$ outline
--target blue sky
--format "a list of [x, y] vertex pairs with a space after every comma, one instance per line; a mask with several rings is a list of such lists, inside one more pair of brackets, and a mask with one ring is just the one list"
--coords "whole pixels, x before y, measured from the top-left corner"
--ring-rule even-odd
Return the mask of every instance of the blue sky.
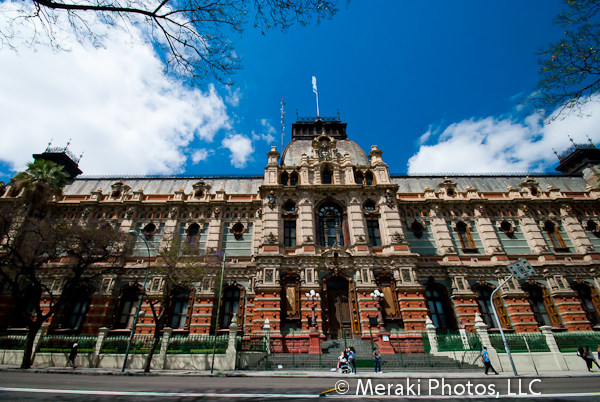
[[589, 106], [590, 118], [571, 117], [545, 126], [521, 101], [537, 84], [537, 49], [560, 36], [562, 30], [551, 22], [564, 6], [560, 0], [498, 1], [430, 1], [414, 2], [389, 0], [375, 2], [355, 1], [319, 26], [293, 27], [286, 33], [271, 31], [264, 35], [249, 25], [241, 37], [231, 36], [244, 68], [233, 77], [235, 84], [230, 88], [209, 81], [200, 90], [163, 76], [153, 48], [121, 31], [109, 32], [102, 49], [72, 40], [70, 52], [53, 52], [39, 45], [36, 52], [24, 47], [18, 54], [3, 47], [0, 52], [0, 130], [4, 142], [0, 150], [0, 179], [8, 179], [53, 139], [53, 145], [64, 145], [71, 138], [71, 151], [84, 154], [80, 166], [86, 175], [171, 174], [262, 174], [267, 152], [273, 144], [281, 151], [280, 100], [285, 97], [285, 143], [289, 142], [292, 122], [299, 116], [317, 115], [310, 77], [317, 76], [320, 112], [324, 116], [339, 115], [348, 125], [348, 136], [367, 150], [374, 144], [384, 151], [383, 158], [395, 173], [460, 173], [514, 171], [553, 171], [558, 162], [551, 149], [560, 151], [569, 145], [568, 134], [578, 142], [587, 141], [586, 134], [599, 143], [597, 103]]

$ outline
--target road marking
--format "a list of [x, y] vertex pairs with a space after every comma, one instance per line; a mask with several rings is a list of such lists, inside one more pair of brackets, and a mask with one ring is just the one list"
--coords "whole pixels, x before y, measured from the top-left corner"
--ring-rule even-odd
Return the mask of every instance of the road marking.
[[[151, 392], [117, 391], [83, 390], [56, 389], [18, 388], [4, 387], [0, 387], [0, 392], [46, 393], [81, 395], [131, 396], [152, 397], [200, 397], [223, 398], [270, 398], [274, 399], [299, 398], [322, 398], [317, 394], [265, 394], [243, 393], [191, 393], [169, 392]], [[575, 393], [555, 394], [527, 395], [500, 395], [501, 398], [557, 398], [580, 397], [600, 397], [600, 392], [592, 393]], [[493, 399], [495, 396], [485, 395], [463, 395], [459, 396], [455, 395], [419, 395], [417, 396], [402, 396], [406, 399], [439, 398], [446, 399], [450, 398], [473, 399]], [[341, 395], [332, 397], [359, 399], [364, 399], [381, 398], [381, 395]]]

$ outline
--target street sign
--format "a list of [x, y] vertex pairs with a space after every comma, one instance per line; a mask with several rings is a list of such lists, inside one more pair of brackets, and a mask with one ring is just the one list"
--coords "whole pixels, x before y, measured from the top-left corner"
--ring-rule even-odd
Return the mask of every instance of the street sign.
[[526, 259], [522, 259], [514, 263], [508, 265], [507, 267], [512, 274], [513, 274], [516, 279], [523, 279], [527, 278], [536, 274], [533, 268]]

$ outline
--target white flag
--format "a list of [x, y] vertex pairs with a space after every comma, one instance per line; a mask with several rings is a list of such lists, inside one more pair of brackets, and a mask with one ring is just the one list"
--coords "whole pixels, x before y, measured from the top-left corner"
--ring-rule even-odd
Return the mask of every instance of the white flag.
[[315, 76], [312, 76], [312, 80], [313, 92], [318, 93], [317, 90], [317, 80]]

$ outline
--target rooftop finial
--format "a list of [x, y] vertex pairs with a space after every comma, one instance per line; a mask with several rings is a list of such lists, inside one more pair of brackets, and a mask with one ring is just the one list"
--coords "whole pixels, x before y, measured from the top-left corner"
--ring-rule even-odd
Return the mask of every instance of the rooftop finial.
[[589, 136], [586, 135], [586, 137], [587, 137], [589, 142], [590, 142], [591, 145], [595, 147], [595, 145], [592, 141]]
[[72, 139], [69, 139], [69, 140], [66, 145], [64, 149], [65, 152], [68, 148], [68, 146], [69, 146]]
[[48, 152], [51, 146], [53, 140], [52, 138], [48, 144], [47, 149], [46, 147], [46, 152]]
[[82, 151], [82, 153], [80, 155], [79, 159], [77, 161], [77, 165], [79, 163], [84, 153], [84, 151]]
[[296, 111], [296, 113], [297, 123], [299, 118], [298, 110], [297, 108]]
[[574, 146], [577, 148], [577, 146], [573, 140], [570, 136], [569, 134], [568, 137], [570, 141], [573, 145]]
[[312, 83], [313, 91], [316, 95], [317, 116], [318, 118], [320, 115], [319, 111], [318, 98], [317, 83], [317, 79], [314, 75], [312, 78]]
[[339, 109], [337, 109], [337, 113], [338, 121], [342, 121], [340, 119], [340, 114]]
[[560, 162], [561, 160], [559, 155], [554, 148], [552, 148], [553, 151], [559, 160]]

